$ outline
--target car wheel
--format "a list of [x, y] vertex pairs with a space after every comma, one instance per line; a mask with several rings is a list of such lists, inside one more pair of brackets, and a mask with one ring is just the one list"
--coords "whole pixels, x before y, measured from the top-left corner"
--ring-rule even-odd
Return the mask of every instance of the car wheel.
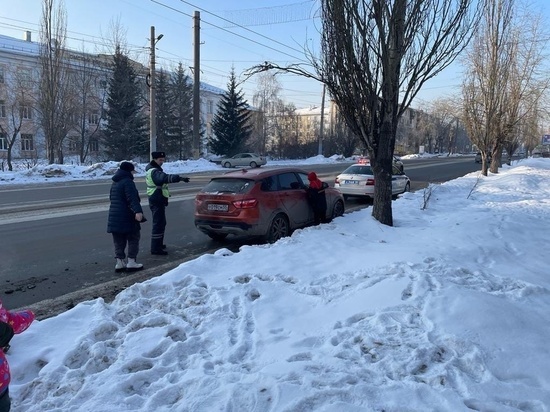
[[338, 200], [334, 205], [332, 215], [332, 219], [343, 215], [345, 210], [344, 203], [340, 200]]
[[208, 233], [208, 235], [212, 240], [217, 241], [223, 241], [228, 235], [229, 234], [223, 233]]
[[251, 168], [256, 168], [257, 166], [256, 162], [251, 162], [250, 165]]
[[274, 243], [278, 240], [289, 235], [290, 233], [290, 228], [289, 223], [285, 215], [281, 214], [277, 214], [273, 219], [266, 235], [266, 241], [269, 243]]
[[228, 162], [225, 162], [223, 165], [224, 168], [230, 168], [231, 166], [232, 165]]

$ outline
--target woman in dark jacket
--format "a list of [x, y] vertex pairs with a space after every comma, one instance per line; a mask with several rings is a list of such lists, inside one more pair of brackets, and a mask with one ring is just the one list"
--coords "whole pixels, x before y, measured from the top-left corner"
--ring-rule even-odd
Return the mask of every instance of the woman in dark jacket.
[[[125, 270], [129, 270], [133, 271], [143, 269], [143, 265], [136, 262], [137, 255], [139, 251], [140, 229], [140, 222], [144, 221], [143, 211], [140, 203], [140, 199], [138, 191], [133, 180], [135, 171], [134, 166], [131, 162], [122, 162], [115, 174], [112, 178], [113, 182], [110, 191], [110, 204], [108, 216], [108, 223], [107, 232], [112, 234], [114, 244], [116, 261], [115, 269], [116, 273]], [[126, 255], [125, 250], [128, 246], [128, 262], [125, 261]]]

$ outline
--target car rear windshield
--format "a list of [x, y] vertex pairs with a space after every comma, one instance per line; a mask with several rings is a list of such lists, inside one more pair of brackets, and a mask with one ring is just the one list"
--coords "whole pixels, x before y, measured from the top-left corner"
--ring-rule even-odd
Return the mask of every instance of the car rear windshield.
[[209, 193], [233, 193], [240, 194], [247, 193], [254, 186], [255, 180], [236, 178], [217, 178], [212, 180], [203, 188], [202, 192]]
[[367, 165], [352, 165], [343, 172], [343, 174], [359, 174], [372, 175], [373, 173], [371, 167]]

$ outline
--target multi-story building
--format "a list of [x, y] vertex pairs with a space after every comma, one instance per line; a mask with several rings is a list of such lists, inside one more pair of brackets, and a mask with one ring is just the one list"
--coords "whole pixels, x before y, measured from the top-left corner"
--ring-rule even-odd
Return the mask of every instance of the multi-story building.
[[[30, 32], [25, 32], [23, 39], [16, 39], [11, 37], [0, 35], [0, 162], [5, 160], [9, 147], [13, 159], [27, 159], [35, 161], [46, 158], [46, 147], [44, 133], [41, 127], [39, 108], [39, 88], [41, 67], [39, 43], [32, 41]], [[112, 56], [108, 55], [85, 53], [67, 49], [65, 55], [70, 80], [73, 86], [71, 110], [67, 115], [66, 137], [63, 141], [63, 152], [67, 155], [82, 159], [84, 153], [88, 163], [102, 158], [102, 149], [99, 137], [103, 122], [107, 91], [111, 70]], [[224, 91], [201, 81], [200, 89], [201, 141], [200, 153], [206, 153], [207, 141], [212, 135], [211, 122]], [[148, 99], [146, 79], [150, 69], [134, 61], [137, 76], [141, 79], [144, 88], [143, 95]], [[148, 104], [144, 110], [148, 111]]]
[[321, 121], [324, 121], [324, 134], [330, 133], [334, 120], [334, 110], [336, 106], [331, 100], [324, 108], [324, 115], [322, 116], [321, 106], [311, 106], [307, 108], [298, 109], [294, 110], [297, 117], [298, 143], [308, 143], [317, 141], [319, 138]]
[[31, 157], [38, 151], [36, 136], [40, 133], [35, 109], [36, 93], [37, 59], [38, 49], [35, 43], [30, 42], [30, 35], [28, 32], [26, 40], [18, 40], [4, 36], [0, 36], [0, 156], [7, 152], [8, 148], [16, 138], [19, 144], [13, 146], [13, 155], [19, 157]]

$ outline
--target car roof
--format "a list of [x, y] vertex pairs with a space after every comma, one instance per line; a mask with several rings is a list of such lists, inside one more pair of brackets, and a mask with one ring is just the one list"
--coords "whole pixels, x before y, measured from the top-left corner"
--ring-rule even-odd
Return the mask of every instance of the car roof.
[[372, 167], [370, 163], [355, 163], [351, 165], [346, 168], [347, 169], [354, 166], [359, 166], [363, 167], [365, 166]]
[[302, 169], [293, 167], [285, 167], [269, 168], [264, 167], [260, 168], [251, 168], [253, 169], [244, 168], [232, 171], [227, 172], [220, 176], [214, 178], [242, 178], [256, 180], [260, 180], [264, 178], [275, 174], [288, 173], [290, 172], [307, 174], [308, 172]]

